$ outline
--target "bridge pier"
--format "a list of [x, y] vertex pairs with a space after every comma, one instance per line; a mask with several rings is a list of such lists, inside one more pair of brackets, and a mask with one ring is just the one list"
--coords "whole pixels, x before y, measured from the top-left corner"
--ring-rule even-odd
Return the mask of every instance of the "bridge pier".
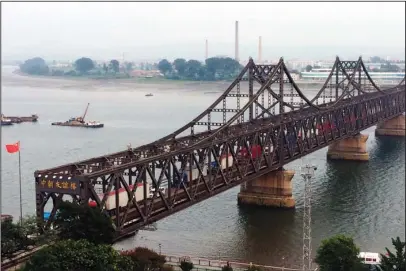
[[405, 114], [404, 116], [403, 114], [396, 117], [386, 121], [379, 123], [378, 124], [374, 134], [377, 136], [405, 136], [405, 130], [406, 132], [405, 125]]
[[365, 161], [369, 161], [369, 154], [366, 149], [366, 142], [369, 136], [358, 133], [357, 135], [347, 138], [341, 140], [333, 143], [329, 145], [327, 155], [327, 159], [338, 160], [344, 160]]
[[281, 169], [279, 170], [273, 171], [261, 176], [256, 179], [241, 185], [241, 189], [238, 195], [238, 205], [252, 205], [269, 207], [280, 208], [295, 208], [295, 201], [292, 195], [292, 183], [291, 181], [295, 173], [293, 170], [287, 170]]

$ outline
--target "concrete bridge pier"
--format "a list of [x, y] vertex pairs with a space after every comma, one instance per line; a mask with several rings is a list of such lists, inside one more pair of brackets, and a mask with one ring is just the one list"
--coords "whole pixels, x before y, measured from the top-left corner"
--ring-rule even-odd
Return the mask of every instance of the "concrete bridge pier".
[[369, 161], [369, 154], [366, 149], [366, 143], [369, 136], [358, 133], [357, 135], [347, 138], [341, 140], [333, 143], [329, 145], [327, 155], [327, 159], [338, 160], [344, 160], [365, 161]]
[[386, 121], [379, 123], [378, 124], [374, 134], [377, 136], [405, 136], [405, 130], [406, 132], [405, 125], [405, 114], [404, 116], [403, 114], [396, 117]]
[[292, 195], [292, 179], [295, 173], [293, 170], [289, 170], [279, 169], [280, 170], [273, 171], [261, 176], [256, 179], [241, 185], [241, 189], [238, 195], [238, 205], [250, 205], [279, 208], [286, 208], [290, 209], [295, 207], [295, 201]]

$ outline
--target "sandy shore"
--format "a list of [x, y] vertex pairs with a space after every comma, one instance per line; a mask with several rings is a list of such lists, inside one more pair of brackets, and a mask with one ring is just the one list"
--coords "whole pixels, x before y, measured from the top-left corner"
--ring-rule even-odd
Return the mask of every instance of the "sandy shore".
[[50, 77], [42, 76], [33, 76], [19, 73], [18, 68], [9, 66], [2, 66], [2, 84], [5, 86], [22, 86], [48, 88], [56, 88], [66, 90], [71, 89], [89, 91], [116, 90], [135, 91], [140, 90], [145, 91], [149, 89], [162, 91], [167, 90], [175, 90], [179, 91], [186, 90], [207, 91], [212, 89], [213, 92], [224, 91], [229, 86], [230, 82], [195, 82], [167, 80], [158, 81], [154, 80], [132, 78], [126, 79], [103, 79], [77, 78]]

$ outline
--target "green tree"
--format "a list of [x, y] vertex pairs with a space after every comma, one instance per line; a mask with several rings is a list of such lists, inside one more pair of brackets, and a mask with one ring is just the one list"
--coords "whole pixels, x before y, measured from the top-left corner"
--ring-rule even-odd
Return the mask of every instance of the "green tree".
[[133, 67], [134, 63], [132, 62], [126, 62], [125, 64], [125, 68], [127, 73], [131, 72], [133, 69]]
[[49, 246], [43, 248], [34, 254], [28, 261], [22, 269], [22, 271], [50, 271], [59, 270], [57, 271], [86, 270], [113, 271], [113, 270], [122, 271], [133, 271], [133, 264], [130, 258], [119, 254], [111, 245], [97, 245], [84, 240], [63, 240]]
[[310, 72], [313, 68], [311, 65], [307, 65], [305, 68], [306, 72]]
[[103, 63], [102, 69], [104, 70], [105, 74], [107, 74], [107, 71], [108, 73], [109, 67], [105, 64], [107, 63]]
[[33, 75], [47, 75], [49, 72], [49, 67], [48, 67], [43, 59], [39, 57], [37, 57], [30, 59], [26, 60], [23, 64], [20, 65], [20, 70], [24, 73], [30, 74]]
[[185, 75], [188, 79], [194, 80], [198, 79], [198, 73], [201, 68], [201, 62], [192, 59], [186, 62]]
[[174, 60], [173, 64], [176, 70], [180, 76], [183, 76], [186, 68], [186, 60], [182, 58], [179, 58]]
[[206, 59], [205, 64], [206, 62], [207, 71], [210, 75], [210, 77], [214, 79], [216, 77], [221, 80], [231, 78], [229, 77], [234, 77], [239, 71], [241, 67], [241, 65], [235, 60], [229, 57], [225, 58], [213, 57], [214, 58], [210, 58]]
[[76, 60], [74, 64], [75, 64], [75, 69], [79, 72], [83, 74], [84, 73], [86, 73], [94, 68], [94, 62], [89, 58], [83, 57], [81, 58]]
[[319, 266], [321, 271], [347, 271], [358, 270], [362, 267], [361, 260], [358, 256], [360, 251], [358, 247], [355, 244], [352, 238], [344, 235], [337, 235], [330, 238], [323, 240], [319, 249], [318, 247], [315, 261]]
[[99, 208], [93, 208], [86, 205], [82, 205], [65, 201], [60, 204], [59, 211], [54, 223], [55, 226], [58, 230], [58, 237], [61, 239], [71, 239], [76, 240], [85, 239], [96, 244], [111, 244], [115, 236], [115, 232], [110, 218], [101, 212]]
[[388, 271], [402, 271], [406, 270], [406, 248], [405, 250], [406, 243], [401, 241], [399, 237], [395, 239], [392, 238], [392, 245], [393, 245], [395, 249], [395, 253], [391, 252], [388, 248], [385, 248], [387, 252], [387, 255], [385, 255], [381, 254], [381, 266], [383, 270]]
[[135, 248], [137, 249], [122, 252], [121, 255], [127, 256], [128, 257], [132, 260], [134, 267], [134, 271], [159, 271], [163, 268], [166, 261], [165, 256], [161, 255], [150, 249], [142, 247]]
[[29, 216], [24, 218], [20, 225], [20, 221], [13, 223], [12, 219], [7, 219], [1, 222], [1, 253], [2, 257], [9, 258], [16, 252], [20, 250], [26, 250], [29, 246], [34, 245], [40, 242], [42, 236], [39, 237], [37, 236], [38, 230], [36, 223], [36, 218], [33, 216]]
[[114, 73], [118, 73], [119, 71], [119, 61], [114, 59], [112, 60], [111, 60], [109, 65], [111, 70], [115, 71], [114, 72]]
[[165, 59], [161, 60], [158, 64], [158, 68], [161, 73], [165, 74], [170, 71], [172, 70], [172, 66], [170, 62], [168, 60]]
[[189, 261], [184, 260], [181, 262], [179, 267], [180, 267], [182, 271], [190, 271], [194, 268], [194, 264], [193, 263]]

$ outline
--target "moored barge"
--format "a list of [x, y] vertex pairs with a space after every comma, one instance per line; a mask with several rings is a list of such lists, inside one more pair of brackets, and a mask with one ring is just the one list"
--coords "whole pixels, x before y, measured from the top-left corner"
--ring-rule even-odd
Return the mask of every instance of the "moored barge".
[[11, 122], [15, 123], [28, 122], [37, 122], [38, 120], [38, 115], [34, 114], [30, 116], [24, 116], [20, 117], [16, 116], [7, 116], [3, 118], [5, 118], [11, 120]]
[[68, 120], [69, 121], [61, 122], [55, 122], [51, 123], [52, 125], [61, 126], [79, 127], [92, 128], [100, 128], [104, 127], [104, 124], [97, 121], [91, 121], [85, 122], [84, 120], [88, 110], [90, 103], [88, 103], [84, 115], [81, 117], [73, 117]]

